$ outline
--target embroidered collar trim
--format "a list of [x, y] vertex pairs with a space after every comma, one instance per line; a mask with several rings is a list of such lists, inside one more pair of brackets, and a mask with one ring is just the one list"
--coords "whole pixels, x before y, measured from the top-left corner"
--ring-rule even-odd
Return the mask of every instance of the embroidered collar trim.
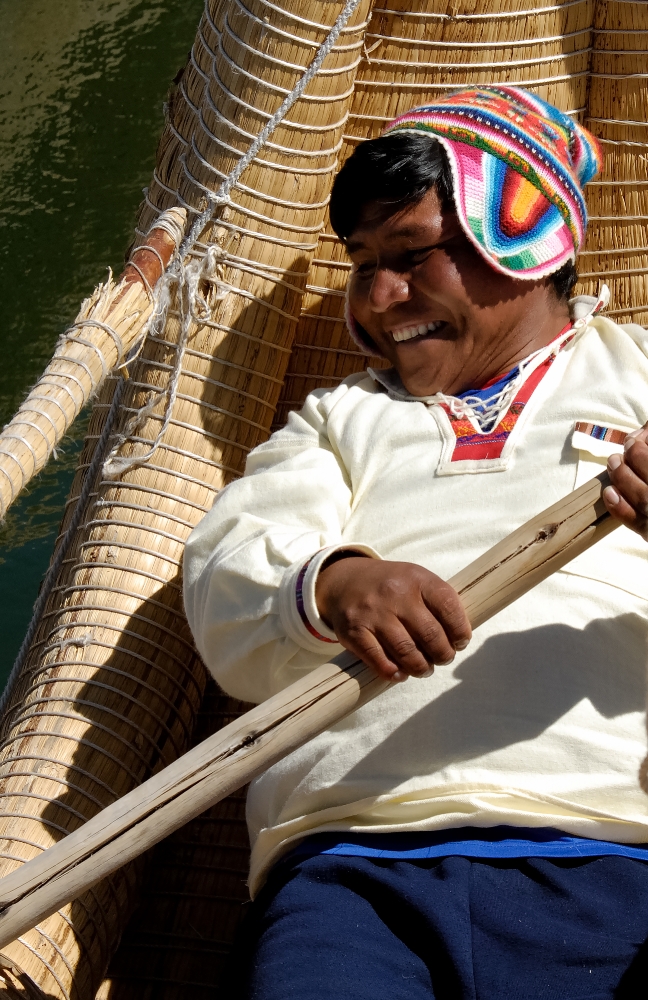
[[501, 471], [507, 466], [513, 441], [512, 434], [526, 405], [562, 348], [586, 328], [591, 318], [603, 309], [609, 300], [608, 286], [603, 286], [598, 299], [582, 296], [570, 301], [571, 324], [553, 341], [520, 363], [518, 373], [502, 390], [487, 401], [487, 407], [477, 413], [467, 400], [439, 393], [428, 397], [416, 397], [407, 393], [395, 369], [381, 370], [368, 370], [371, 377], [385, 389], [390, 397], [397, 400], [422, 402], [430, 407], [439, 407], [447, 419], [447, 439], [436, 474], [485, 471]]

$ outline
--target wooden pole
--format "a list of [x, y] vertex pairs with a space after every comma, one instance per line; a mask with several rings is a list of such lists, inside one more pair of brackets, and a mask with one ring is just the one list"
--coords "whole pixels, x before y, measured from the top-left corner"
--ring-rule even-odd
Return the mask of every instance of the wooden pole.
[[[67, 837], [0, 881], [0, 949], [90, 887], [148, 849], [282, 758], [384, 690], [390, 684], [347, 653], [336, 662], [324, 665], [216, 733], [103, 811]], [[617, 527], [619, 523], [608, 515], [600, 494], [609, 481], [605, 472], [519, 528], [450, 580], [463, 600], [473, 627], [478, 626]]]

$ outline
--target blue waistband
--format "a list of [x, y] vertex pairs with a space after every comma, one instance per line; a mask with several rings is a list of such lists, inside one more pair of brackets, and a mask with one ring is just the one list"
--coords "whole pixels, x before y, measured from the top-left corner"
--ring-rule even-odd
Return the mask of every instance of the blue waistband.
[[538, 829], [498, 826], [488, 829], [465, 827], [434, 832], [422, 832], [379, 834], [333, 833], [311, 835], [294, 848], [283, 860], [298, 859], [323, 854], [415, 861], [454, 855], [486, 859], [532, 857], [578, 858], [616, 855], [648, 862], [648, 844], [630, 845], [571, 836], [551, 828]]

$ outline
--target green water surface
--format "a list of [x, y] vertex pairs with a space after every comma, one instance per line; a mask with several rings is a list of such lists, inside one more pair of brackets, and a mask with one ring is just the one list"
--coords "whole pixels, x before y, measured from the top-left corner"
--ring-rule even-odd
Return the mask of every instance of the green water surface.
[[[118, 272], [131, 237], [142, 188], [150, 181], [157, 142], [163, 126], [163, 103], [173, 77], [186, 60], [203, 6], [203, 0], [0, 0], [0, 426], [9, 419], [51, 356], [56, 339], [74, 317], [81, 301], [105, 275], [109, 266]], [[84, 431], [82, 417], [54, 460], [12, 508], [0, 532], [0, 686], [4, 683], [24, 634], [58, 528]]]

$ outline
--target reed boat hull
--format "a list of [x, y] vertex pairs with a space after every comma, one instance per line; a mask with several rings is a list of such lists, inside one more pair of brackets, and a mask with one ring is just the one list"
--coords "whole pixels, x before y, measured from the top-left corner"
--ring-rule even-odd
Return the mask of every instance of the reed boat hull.
[[[316, 79], [283, 120], [186, 259], [199, 273], [199, 293], [187, 314], [187, 286], [169, 286], [171, 309], [149, 333], [124, 385], [113, 375], [102, 380], [63, 524], [64, 558], [10, 697], [0, 752], [3, 803], [0, 834], [0, 875], [5, 875], [245, 709], [216, 690], [194, 650], [180, 601], [183, 542], [222, 486], [242, 472], [246, 454], [317, 386], [332, 386], [373, 361], [360, 354], [346, 332], [342, 311], [348, 266], [343, 249], [326, 224], [326, 203], [337, 164], [394, 115], [447, 89], [475, 83], [519, 83], [580, 118], [604, 143], [605, 170], [587, 192], [591, 223], [580, 265], [582, 291], [593, 292], [604, 278], [612, 291], [611, 313], [617, 321], [648, 323], [648, 159], [635, 155], [647, 147], [648, 87], [642, 50], [648, 52], [648, 5], [624, 0], [498, 0], [455, 3], [361, 0]], [[248, 847], [241, 792], [220, 803], [156, 848], [142, 865], [130, 865], [6, 949], [7, 976], [0, 993], [83, 1000], [101, 998], [212, 996], [244, 907]], [[307, 67], [343, 5], [317, 0], [286, 2], [207, 0], [189, 61], [170, 100], [168, 119], [135, 233], [136, 246], [165, 208], [180, 207], [194, 220]], [[110, 436], [101, 437], [109, 419], [115, 420]], [[95, 480], [82, 496], [90, 467]]]

